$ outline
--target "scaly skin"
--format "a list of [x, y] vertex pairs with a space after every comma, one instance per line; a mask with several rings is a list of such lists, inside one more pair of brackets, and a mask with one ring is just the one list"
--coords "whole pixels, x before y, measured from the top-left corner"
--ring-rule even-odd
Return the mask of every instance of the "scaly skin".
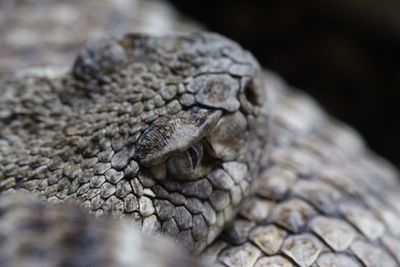
[[[101, 41], [82, 51], [69, 73], [57, 73], [52, 76], [36, 74], [8, 77], [1, 82], [0, 115], [0, 187], [2, 191], [28, 190], [51, 202], [75, 202], [94, 215], [88, 216], [72, 207], [34, 205], [26, 210], [27, 201], [11, 201], [0, 214], [0, 220], [5, 226], [22, 221], [13, 212], [22, 208], [26, 221], [35, 220], [27, 211], [44, 210], [45, 218], [74, 211], [79, 225], [79, 218], [87, 216], [90, 227], [83, 223], [79, 233], [86, 233], [99, 228], [93, 235], [101, 241], [87, 244], [79, 238], [85, 234], [75, 234], [78, 239], [68, 244], [69, 266], [141, 266], [127, 255], [141, 250], [114, 237], [119, 228], [128, 236], [134, 236], [127, 224], [147, 234], [167, 236], [211, 264], [225, 266], [336, 266], [398, 266], [400, 259], [399, 223], [400, 216], [398, 175], [389, 165], [366, 149], [360, 138], [353, 131], [329, 118], [307, 97], [290, 89], [275, 76], [261, 70], [252, 56], [233, 42], [217, 35], [201, 34], [154, 37], [132, 34]], [[16, 235], [19, 227], [9, 227], [0, 240], [0, 248], [12, 241], [16, 244], [9, 250], [0, 250], [0, 261], [5, 266], [17, 266], [18, 259], [37, 257], [40, 266], [62, 266], [66, 264], [60, 252], [65, 246], [64, 236], [75, 232], [68, 230], [77, 223], [59, 221], [67, 230], [43, 245], [42, 253], [24, 248], [26, 242], [36, 242]], [[53, 229], [50, 224], [37, 228], [34, 223], [20, 226], [35, 237], [41, 228], [45, 237]], [[161, 263], [188, 266], [197, 264], [179, 255]], [[95, 216], [125, 218], [125, 222], [98, 221]], [[100, 252], [116, 242], [120, 247]], [[53, 248], [58, 256], [52, 258], [48, 248]], [[7, 193], [5, 203], [11, 197]]]
[[269, 124], [271, 139], [263, 170], [259, 176], [257, 190], [243, 204], [234, 220], [225, 230], [222, 236], [204, 252], [203, 256], [224, 266], [311, 266], [315, 267], [392, 266], [399, 266], [400, 262], [400, 215], [399, 176], [396, 170], [384, 160], [368, 150], [359, 135], [349, 127], [330, 118], [307, 96], [292, 89], [275, 76], [266, 74], [267, 88], [271, 120]]

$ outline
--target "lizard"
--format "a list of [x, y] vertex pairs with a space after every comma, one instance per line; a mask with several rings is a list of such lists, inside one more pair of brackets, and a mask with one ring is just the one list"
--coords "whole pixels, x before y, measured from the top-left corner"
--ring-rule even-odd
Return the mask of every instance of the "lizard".
[[[2, 193], [0, 204], [0, 266], [203, 266], [399, 266], [399, 226], [400, 217], [398, 173], [390, 164], [369, 150], [357, 132], [327, 115], [310, 97], [286, 84], [276, 75], [261, 68], [253, 56], [233, 41], [215, 33], [155, 35], [127, 34], [96, 42], [81, 51], [70, 70], [56, 72], [23, 72], [1, 78], [0, 103], [0, 189]], [[41, 202], [18, 191], [35, 193]], [[173, 244], [181, 245], [187, 253], [180, 251]]]

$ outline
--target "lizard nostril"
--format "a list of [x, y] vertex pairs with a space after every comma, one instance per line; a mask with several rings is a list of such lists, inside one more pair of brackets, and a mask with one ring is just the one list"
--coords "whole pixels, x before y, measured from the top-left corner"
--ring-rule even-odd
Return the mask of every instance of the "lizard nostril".
[[255, 91], [254, 85], [251, 81], [247, 83], [244, 89], [245, 96], [248, 102], [249, 102], [253, 105], [257, 105], [258, 104], [258, 100], [257, 93]]

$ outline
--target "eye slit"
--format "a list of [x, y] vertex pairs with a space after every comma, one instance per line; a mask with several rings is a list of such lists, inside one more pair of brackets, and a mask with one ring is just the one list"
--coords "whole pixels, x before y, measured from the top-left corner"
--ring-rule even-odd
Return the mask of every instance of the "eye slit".
[[199, 156], [197, 150], [192, 147], [190, 147], [187, 151], [191, 159], [192, 163], [192, 167], [194, 170], [197, 166], [199, 162]]
[[199, 142], [183, 152], [170, 157], [166, 162], [167, 175], [175, 179], [181, 180], [185, 180], [199, 177], [203, 174], [204, 170], [202, 162], [203, 162], [203, 143]]

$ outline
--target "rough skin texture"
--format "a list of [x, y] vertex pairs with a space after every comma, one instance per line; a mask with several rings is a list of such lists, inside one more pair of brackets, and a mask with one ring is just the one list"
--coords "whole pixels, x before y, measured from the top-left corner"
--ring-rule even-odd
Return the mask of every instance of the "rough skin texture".
[[400, 266], [400, 234], [399, 230], [400, 216], [399, 176], [397, 171], [388, 163], [368, 150], [361, 138], [355, 131], [327, 116], [312, 99], [302, 93], [294, 91], [275, 76], [265, 73], [271, 120], [269, 124], [271, 138], [263, 170], [257, 180], [258, 185], [254, 194], [244, 202], [233, 222], [226, 228], [222, 236], [212, 246], [208, 247], [203, 256], [224, 266], [311, 266], [315, 267], [330, 266], [348, 267], [359, 266]]
[[[267, 126], [265, 112], [257, 102], [258, 93], [262, 104], [261, 85], [257, 85], [259, 72], [258, 65], [250, 55], [234, 43], [218, 35], [208, 34], [156, 37], [133, 34], [101, 41], [82, 51], [70, 72], [55, 78], [32, 76], [12, 77], [4, 82], [0, 103], [1, 109], [1, 190], [29, 190], [53, 202], [76, 202], [97, 216], [110, 215], [127, 218], [142, 231], [153, 235], [163, 233], [197, 254], [214, 240], [228, 221], [232, 219], [244, 197], [250, 193], [254, 178], [259, 174], [264, 132], [258, 125]], [[251, 94], [251, 104], [247, 98], [247, 94]]]
[[[118, 225], [109, 218], [104, 222], [94, 217], [125, 217], [126, 222], [148, 234], [167, 236], [211, 265], [228, 266], [398, 266], [400, 262], [400, 204], [398, 174], [391, 166], [368, 150], [354, 131], [330, 118], [308, 97], [291, 89], [274, 75], [261, 70], [252, 56], [233, 42], [217, 35], [201, 34], [154, 37], [144, 35], [130, 34], [101, 41], [81, 51], [70, 72], [51, 76], [35, 74], [8, 77], [1, 80], [0, 103], [0, 187], [2, 191], [28, 190], [51, 202], [74, 202], [95, 215], [89, 216], [78, 210], [75, 220], [88, 220], [94, 227], [79, 223], [82, 233], [96, 232], [92, 234], [107, 246], [116, 233], [96, 231], [104, 223], [118, 230]], [[61, 260], [51, 261], [51, 254], [25, 249], [25, 241], [18, 241], [18, 227], [0, 233], [0, 263], [4, 266], [16, 266], [15, 260], [33, 257], [56, 266], [64, 266]], [[55, 207], [44, 208], [39, 203], [26, 210], [26, 202], [11, 201], [0, 213], [0, 222], [6, 226], [20, 220], [18, 215], [7, 215], [19, 209], [28, 222], [35, 220], [27, 211], [50, 213], [58, 212]], [[100, 248], [80, 250], [73, 243], [68, 251], [82, 251], [74, 254], [77, 266], [92, 266], [84, 261], [90, 259], [102, 266], [110, 266], [108, 261], [96, 262]], [[137, 262], [119, 263], [131, 249], [129, 243], [116, 250], [108, 250], [103, 256], [117, 266], [141, 266]], [[32, 223], [22, 227], [35, 236], [41, 230], [45, 237], [53, 228]], [[67, 245], [62, 238], [52, 238], [51, 248], [57, 251]], [[15, 246], [5, 250], [8, 240], [15, 240]], [[69, 231], [68, 219], [59, 222]], [[181, 266], [190, 266], [191, 262], [183, 260]], [[62, 215], [71, 211], [61, 206]], [[85, 247], [86, 243], [78, 240], [76, 245]], [[6, 203], [10, 195], [4, 195]]]

